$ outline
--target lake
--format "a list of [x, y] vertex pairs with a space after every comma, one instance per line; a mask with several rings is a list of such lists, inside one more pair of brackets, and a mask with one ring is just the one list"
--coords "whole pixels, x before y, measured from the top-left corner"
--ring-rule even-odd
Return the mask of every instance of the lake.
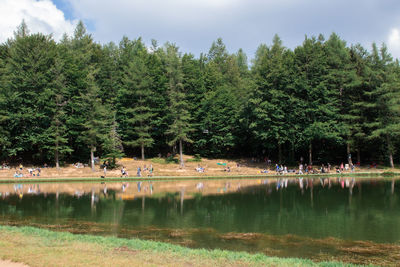
[[169, 181], [131, 181], [123, 183], [52, 183], [30, 184], [0, 184], [0, 223], [6, 225], [29, 225], [59, 231], [68, 231], [74, 233], [114, 236], [129, 238], [135, 237], [150, 240], [168, 242], [194, 248], [222, 249], [263, 253], [271, 256], [308, 258], [316, 261], [329, 260], [340, 260], [353, 263], [373, 263], [383, 265], [400, 263], [400, 200], [399, 179], [333, 178], [324, 177], [311, 179], [291, 179], [284, 177], [280, 179], [240, 179]]

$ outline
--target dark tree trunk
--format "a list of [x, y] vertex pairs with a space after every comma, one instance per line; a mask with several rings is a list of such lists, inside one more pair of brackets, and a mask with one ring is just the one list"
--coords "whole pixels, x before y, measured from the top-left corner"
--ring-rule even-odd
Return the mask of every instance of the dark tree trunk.
[[143, 152], [145, 152], [144, 148], [144, 144], [141, 144], [141, 152], [142, 160], [145, 160], [145, 153]]

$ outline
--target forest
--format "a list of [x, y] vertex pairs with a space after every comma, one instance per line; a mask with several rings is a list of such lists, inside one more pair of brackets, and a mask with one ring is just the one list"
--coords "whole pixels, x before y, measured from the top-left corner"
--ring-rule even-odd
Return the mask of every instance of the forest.
[[400, 160], [396, 149], [400, 143], [400, 68], [398, 60], [393, 59], [384, 44], [366, 49], [359, 44], [348, 44], [333, 32], [327, 39], [323, 36], [305, 38], [302, 44], [293, 49], [286, 48], [278, 35], [274, 36], [271, 45], [260, 44], [253, 58], [249, 60], [242, 49], [230, 54], [221, 38], [214, 41], [208, 51], [197, 56], [181, 52], [176, 44], [168, 42], [160, 46], [154, 39], [148, 47], [141, 38], [131, 40], [124, 36], [119, 43], [100, 44], [96, 42], [80, 21], [72, 37], [65, 35], [58, 43], [50, 36], [39, 33], [31, 34], [23, 21], [10, 39], [0, 45], [0, 160], [15, 163], [23, 162], [40, 163], [46, 162], [55, 166], [78, 161], [87, 162], [95, 157], [106, 158], [132, 157], [143, 158], [180, 154], [185, 154], [213, 158], [253, 158], [259, 160], [268, 159], [281, 164], [295, 164], [302, 159], [306, 162], [316, 164], [350, 161], [365, 164], [377, 163], [392, 166]]

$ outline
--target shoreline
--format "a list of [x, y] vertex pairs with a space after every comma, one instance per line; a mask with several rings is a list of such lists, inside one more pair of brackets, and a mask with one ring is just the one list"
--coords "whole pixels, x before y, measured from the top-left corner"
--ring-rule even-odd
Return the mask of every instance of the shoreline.
[[[353, 264], [334, 261], [314, 262], [309, 259], [271, 257], [260, 253], [254, 254], [216, 249], [211, 250], [205, 249], [194, 249], [168, 243], [138, 239], [128, 239], [115, 237], [75, 234], [25, 226], [21, 227], [0, 225], [0, 259], [7, 260], [34, 266], [42, 266], [46, 265], [55, 266], [110, 266], [110, 262], [114, 266], [154, 265], [175, 266], [280, 266], [358, 266]], [[21, 247], [21, 243], [26, 244]], [[34, 256], [41, 255], [41, 257]]]
[[400, 178], [400, 173], [396, 173], [381, 171], [383, 172], [364, 172], [342, 173], [305, 174], [300, 175], [298, 174], [290, 174], [280, 175], [276, 174], [262, 175], [263, 174], [255, 175], [218, 175], [184, 176], [163, 176], [141, 177], [129, 176], [131, 177], [107, 177], [103, 178], [99, 177], [42, 177], [4, 178], [0, 178], [0, 183], [43, 183], [50, 182], [48, 183], [59, 182], [113, 182], [136, 181], [165, 181], [188, 180], [208, 180], [231, 179], [269, 179], [290, 178], [290, 179], [303, 178], [333, 177], [377, 178], [387, 179], [390, 178]]

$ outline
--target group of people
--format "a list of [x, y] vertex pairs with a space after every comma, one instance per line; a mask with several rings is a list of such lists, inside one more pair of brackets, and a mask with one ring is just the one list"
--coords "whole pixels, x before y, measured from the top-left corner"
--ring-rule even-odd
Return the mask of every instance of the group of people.
[[41, 172], [41, 168], [40, 167], [34, 168], [29, 168], [27, 169], [27, 173], [25, 176], [23, 172], [24, 168], [22, 164], [20, 164], [17, 170], [17, 168], [16, 168], [13, 176], [15, 177], [13, 178], [31, 177], [40, 176]]
[[289, 169], [284, 165], [280, 165], [276, 164], [275, 167], [276, 173], [281, 175], [284, 174], [291, 173], [295, 173], [295, 170]]
[[[137, 177], [142, 177], [142, 172], [145, 173], [147, 172], [147, 176], [150, 177], [154, 176], [153, 175], [154, 169], [152, 165], [152, 164], [148, 167], [147, 168], [145, 164], [142, 170], [141, 166], [140, 165], [137, 169]], [[126, 166], [122, 166], [121, 171], [121, 177], [128, 177], [128, 173], [125, 167]]]
[[6, 170], [10, 169], [10, 167], [8, 163], [7, 162], [3, 162], [1, 166], [0, 167], [1, 170]]
[[196, 171], [200, 173], [204, 173], [205, 172], [205, 168], [200, 166], [199, 164], [195, 169]]

